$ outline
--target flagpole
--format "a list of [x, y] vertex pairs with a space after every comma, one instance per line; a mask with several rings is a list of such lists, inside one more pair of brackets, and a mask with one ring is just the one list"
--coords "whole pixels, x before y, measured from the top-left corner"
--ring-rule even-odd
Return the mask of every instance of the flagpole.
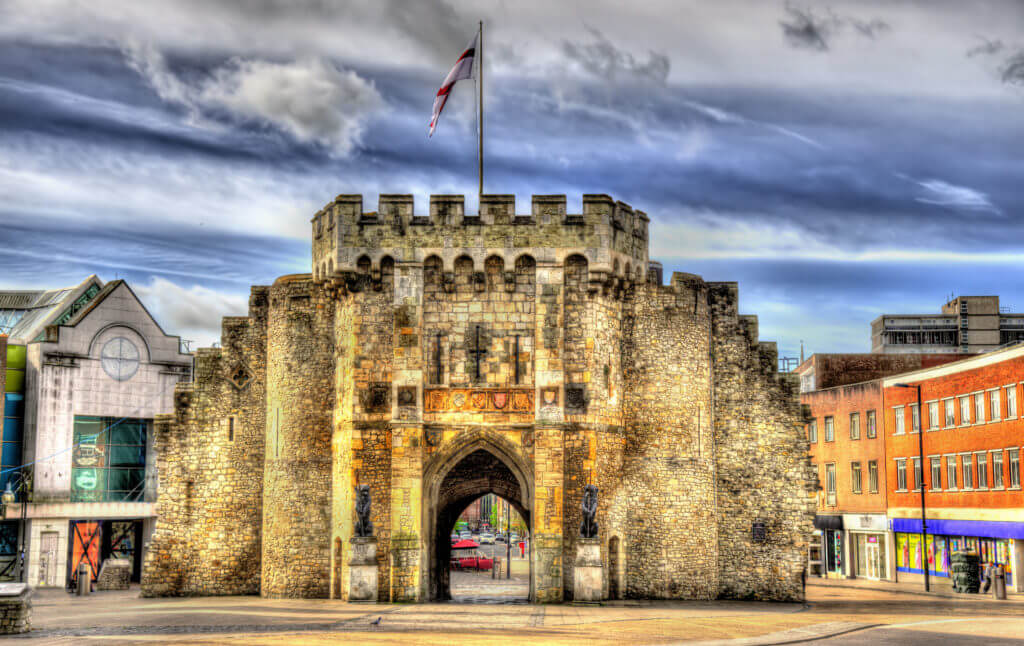
[[482, 19], [479, 23], [479, 34], [477, 55], [479, 56], [479, 70], [478, 93], [479, 108], [478, 117], [478, 213], [482, 218], [483, 171], [483, 130], [484, 126], [483, 109], [483, 76], [484, 76]]

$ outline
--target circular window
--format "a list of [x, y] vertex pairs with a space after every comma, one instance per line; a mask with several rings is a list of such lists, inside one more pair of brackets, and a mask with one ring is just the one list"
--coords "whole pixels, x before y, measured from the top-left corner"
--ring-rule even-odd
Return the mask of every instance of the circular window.
[[137, 371], [139, 364], [139, 351], [132, 341], [123, 337], [115, 337], [106, 343], [101, 350], [101, 359], [104, 370], [112, 378], [119, 381], [129, 380]]

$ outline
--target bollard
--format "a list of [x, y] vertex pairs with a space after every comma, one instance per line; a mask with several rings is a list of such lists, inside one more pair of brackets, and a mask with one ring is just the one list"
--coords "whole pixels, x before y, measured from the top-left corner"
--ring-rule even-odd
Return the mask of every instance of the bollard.
[[500, 566], [500, 561], [498, 557], [494, 555], [491, 569], [492, 575], [492, 579], [496, 579], [496, 571]]
[[995, 599], [1000, 600], [1006, 600], [1006, 593], [1005, 570], [1003, 565], [996, 565], [994, 569], [993, 578], [993, 594]]
[[77, 596], [87, 596], [91, 591], [91, 568], [87, 562], [80, 563], [78, 568], [77, 589]]

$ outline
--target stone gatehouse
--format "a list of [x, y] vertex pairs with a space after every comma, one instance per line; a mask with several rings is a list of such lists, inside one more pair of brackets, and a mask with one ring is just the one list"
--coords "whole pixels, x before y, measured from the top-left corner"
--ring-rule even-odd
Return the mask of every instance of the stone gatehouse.
[[414, 215], [412, 195], [380, 195], [377, 211], [364, 212], [360, 195], [340, 195], [312, 218], [313, 273], [280, 277], [271, 287], [252, 287], [248, 316], [224, 318], [221, 347], [197, 351], [194, 383], [177, 386], [175, 414], [157, 419], [158, 518], [144, 570], [144, 595], [260, 594], [270, 597], [346, 597], [356, 484], [371, 486], [381, 601], [424, 601], [448, 597], [449, 533], [463, 508], [490, 491], [510, 501], [531, 528], [531, 600], [550, 603], [570, 599], [582, 490], [590, 482], [600, 487], [598, 516], [606, 598], [719, 598], [798, 599], [814, 503], [795, 380], [777, 373], [775, 344], [759, 342], [756, 317], [739, 315], [737, 285], [677, 272], [662, 286], [659, 264], [648, 261], [648, 216], [604, 195], [584, 195], [582, 214], [567, 214], [565, 195], [533, 196], [530, 213], [517, 216], [512, 195], [484, 195], [479, 215], [465, 215], [463, 196], [432, 195], [428, 215]]

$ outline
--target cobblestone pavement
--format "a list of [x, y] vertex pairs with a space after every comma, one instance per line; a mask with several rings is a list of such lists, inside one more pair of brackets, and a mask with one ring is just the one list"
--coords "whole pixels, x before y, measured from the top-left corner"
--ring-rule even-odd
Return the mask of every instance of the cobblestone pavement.
[[638, 644], [691, 643], [740, 645], [795, 643], [829, 639], [828, 643], [912, 644], [975, 643], [981, 630], [991, 639], [981, 643], [1024, 644], [1024, 614], [1020, 603], [971, 598], [948, 599], [848, 587], [810, 585], [808, 604], [736, 602], [613, 602], [599, 607], [566, 605], [514, 605], [487, 603], [412, 604], [350, 604], [327, 600], [273, 600], [250, 597], [139, 599], [137, 590], [97, 593], [81, 600], [56, 589], [36, 591], [33, 633], [21, 639], [31, 643], [76, 644], [178, 643], [193, 644], [324, 644], [344, 642], [378, 644], [446, 644], [484, 640], [490, 643], [543, 644], [577, 644], [585, 639], [589, 646], [624, 643]]

